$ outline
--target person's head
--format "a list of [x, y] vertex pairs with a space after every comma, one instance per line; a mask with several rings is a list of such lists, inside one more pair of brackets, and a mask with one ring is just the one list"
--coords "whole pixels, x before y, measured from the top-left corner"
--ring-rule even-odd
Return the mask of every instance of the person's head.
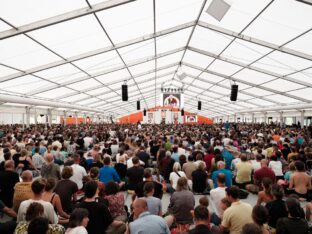
[[261, 165], [261, 167], [267, 167], [268, 165], [268, 161], [266, 159], [262, 159], [260, 163]]
[[181, 171], [181, 166], [179, 162], [175, 162], [173, 166], [173, 172], [176, 172]]
[[103, 165], [109, 166], [111, 164], [111, 160], [110, 157], [104, 157], [103, 163], [105, 164]]
[[236, 186], [232, 186], [226, 189], [226, 194], [230, 201], [233, 202], [237, 200], [239, 200], [239, 191], [240, 191], [238, 187]]
[[7, 160], [6, 162], [5, 160], [4, 166], [5, 170], [14, 170], [15, 166], [14, 161], [12, 160]]
[[209, 201], [207, 197], [205, 196], [201, 197], [199, 200], [199, 204], [208, 208], [209, 205]]
[[69, 220], [68, 227], [71, 228], [76, 228], [74, 227], [82, 226], [86, 227], [89, 221], [89, 217], [88, 219], [89, 214], [88, 210], [84, 208], [75, 208], [71, 214]]
[[257, 225], [253, 223], [248, 223], [250, 224], [246, 224], [243, 226], [241, 234], [251, 234], [249, 233], [256, 234], [262, 234], [263, 232], [262, 228], [261, 228]]
[[21, 156], [23, 157], [28, 156], [28, 153], [26, 149], [22, 149], [20, 152]]
[[89, 173], [91, 178], [93, 179], [97, 179], [99, 175], [99, 169], [97, 167], [93, 167], [91, 168]]
[[146, 184], [145, 182], [143, 189], [145, 197], [146, 196], [155, 194], [154, 193], [154, 183], [152, 182], [148, 182]]
[[176, 189], [177, 191], [188, 190], [188, 188], [187, 179], [184, 177], [180, 177], [177, 182], [177, 187]]
[[47, 179], [46, 182], [45, 191], [50, 191], [54, 190], [54, 189], [56, 186], [56, 182], [57, 182], [55, 178], [51, 177]]
[[225, 167], [225, 162], [223, 161], [218, 161], [217, 164], [218, 169], [224, 169]]
[[31, 182], [33, 178], [33, 175], [31, 171], [27, 170], [26, 170], [22, 172], [21, 177], [23, 182]]
[[112, 181], [108, 182], [105, 186], [105, 194], [108, 195], [113, 195], [118, 193], [119, 191], [119, 185], [116, 183]]
[[225, 211], [227, 208], [231, 206], [231, 201], [226, 197], [225, 197], [221, 199], [220, 204], [220, 208]]
[[198, 163], [198, 169], [201, 170], [205, 170], [206, 166], [205, 162], [201, 161]]
[[46, 218], [42, 217], [38, 217], [34, 219], [29, 223], [27, 230], [27, 233], [30, 234], [47, 234], [49, 229], [49, 220]]
[[140, 165], [140, 161], [138, 157], [134, 156], [132, 159], [132, 161], [133, 165], [138, 166]]
[[225, 185], [226, 179], [225, 174], [223, 173], [219, 173], [217, 176], [217, 181], [218, 187], [223, 187]]
[[145, 180], [148, 179], [152, 178], [152, 172], [150, 168], [145, 168], [144, 171], [144, 176]]
[[299, 161], [296, 161], [295, 164], [296, 170], [300, 172], [304, 172], [305, 171], [305, 167], [303, 162]]
[[208, 223], [209, 221], [209, 212], [207, 207], [202, 205], [198, 205], [198, 207], [197, 205], [194, 211], [194, 215], [195, 223], [202, 222]]
[[79, 164], [80, 162], [80, 155], [81, 154], [77, 153], [73, 155], [73, 160], [75, 164]]
[[134, 218], [138, 218], [140, 214], [146, 211], [147, 211], [148, 207], [147, 206], [147, 202], [143, 199], [139, 198], [135, 200], [133, 204], [133, 208]]
[[247, 155], [244, 153], [243, 152], [240, 156], [240, 158], [242, 162], [246, 162], [247, 160]]
[[284, 191], [282, 186], [277, 184], [273, 184], [272, 187], [271, 192], [272, 190], [272, 194], [276, 200], [281, 200], [283, 198], [284, 192]]
[[260, 205], [255, 205], [252, 211], [252, 217], [254, 222], [260, 226], [264, 225], [267, 221], [269, 217], [268, 211], [264, 206]]
[[32, 202], [28, 207], [26, 211], [25, 219], [26, 221], [30, 221], [37, 217], [39, 217], [43, 215], [44, 213], [44, 208], [42, 204], [37, 202]]
[[171, 152], [170, 151], [166, 151], [165, 156], [167, 157], [171, 157]]
[[38, 179], [34, 181], [33, 181], [31, 185], [32, 193], [33, 191], [34, 195], [41, 195], [44, 191], [46, 184], [44, 180], [42, 179]]
[[294, 171], [296, 170], [295, 163], [293, 162], [292, 161], [289, 165], [289, 170], [293, 172]]
[[73, 175], [73, 171], [72, 167], [69, 166], [65, 166], [62, 171], [62, 175], [61, 173], [63, 179], [68, 179]]
[[46, 162], [50, 163], [53, 162], [54, 158], [52, 154], [50, 153], [48, 153], [45, 157]]
[[291, 197], [286, 199], [286, 207], [288, 212], [291, 217], [296, 218], [302, 218], [301, 215], [302, 217], [301, 207], [299, 201], [296, 199]]
[[5, 155], [3, 156], [5, 161], [7, 161], [11, 159], [11, 152], [10, 151], [3, 154]]
[[86, 183], [85, 186], [85, 194], [86, 198], [92, 198], [96, 196], [97, 195], [98, 185], [96, 181], [90, 181]]

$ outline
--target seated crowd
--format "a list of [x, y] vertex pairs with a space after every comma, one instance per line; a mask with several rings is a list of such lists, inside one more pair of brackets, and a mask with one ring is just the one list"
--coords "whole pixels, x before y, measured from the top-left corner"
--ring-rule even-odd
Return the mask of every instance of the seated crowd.
[[[312, 216], [312, 189], [310, 172], [312, 171], [312, 151], [311, 128], [290, 127], [278, 125], [226, 123], [213, 125], [130, 125], [96, 124], [73, 126], [54, 125], [49, 127], [39, 125], [24, 129], [19, 125], [0, 126], [0, 233], [15, 234], [34, 233], [38, 234], [55, 233], [81, 234], [124, 233], [136, 234], [187, 233], [273, 234], [310, 233], [310, 223]], [[164, 208], [164, 195], [169, 198], [169, 206]], [[130, 194], [132, 203], [127, 205], [126, 199]], [[199, 205], [195, 205], [196, 196], [199, 196]], [[249, 196], [257, 199], [243, 200]]]

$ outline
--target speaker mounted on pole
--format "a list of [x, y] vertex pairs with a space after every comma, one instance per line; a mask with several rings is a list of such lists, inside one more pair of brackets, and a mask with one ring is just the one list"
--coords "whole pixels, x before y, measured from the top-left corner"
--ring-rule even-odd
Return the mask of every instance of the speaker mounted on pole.
[[143, 110], [143, 115], [146, 116], [146, 109]]
[[234, 84], [232, 85], [231, 86], [231, 91], [230, 100], [232, 101], [236, 101], [237, 100], [238, 90], [238, 85]]
[[137, 110], [140, 110], [140, 101], [137, 101]]
[[122, 101], [128, 101], [128, 85], [127, 84], [123, 84], [122, 87]]
[[181, 109], [181, 116], [184, 116], [184, 109]]
[[198, 110], [201, 110], [202, 106], [202, 102], [200, 101], [198, 101]]

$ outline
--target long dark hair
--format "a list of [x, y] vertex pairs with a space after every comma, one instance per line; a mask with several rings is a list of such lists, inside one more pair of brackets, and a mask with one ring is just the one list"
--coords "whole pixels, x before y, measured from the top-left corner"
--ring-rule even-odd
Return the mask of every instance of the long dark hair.
[[71, 214], [69, 220], [68, 227], [70, 228], [74, 228], [81, 225], [82, 222], [85, 217], [88, 217], [89, 213], [87, 209], [83, 208], [75, 208]]

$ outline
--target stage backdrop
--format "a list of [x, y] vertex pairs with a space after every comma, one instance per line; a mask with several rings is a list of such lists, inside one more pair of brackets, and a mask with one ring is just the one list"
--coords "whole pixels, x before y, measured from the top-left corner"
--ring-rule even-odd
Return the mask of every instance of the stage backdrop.
[[175, 108], [183, 108], [184, 106], [184, 98], [182, 93], [165, 93], [161, 94], [161, 102], [162, 106], [167, 106]]

